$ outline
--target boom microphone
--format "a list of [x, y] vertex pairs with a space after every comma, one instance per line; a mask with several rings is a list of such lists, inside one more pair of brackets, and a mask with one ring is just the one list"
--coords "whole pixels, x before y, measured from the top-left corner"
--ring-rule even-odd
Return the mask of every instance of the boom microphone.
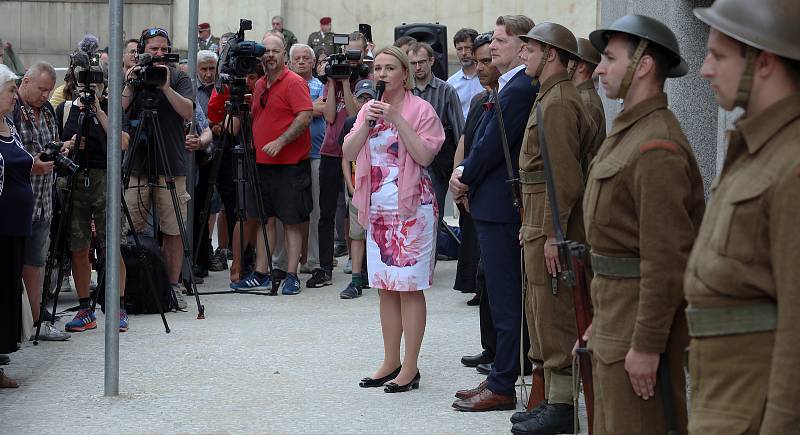
[[[376, 100], [379, 101], [382, 99], [383, 94], [385, 90], [386, 83], [382, 80], [379, 80], [376, 84]], [[370, 128], [374, 127], [376, 122], [374, 121], [376, 120], [370, 120], [369, 123]]]

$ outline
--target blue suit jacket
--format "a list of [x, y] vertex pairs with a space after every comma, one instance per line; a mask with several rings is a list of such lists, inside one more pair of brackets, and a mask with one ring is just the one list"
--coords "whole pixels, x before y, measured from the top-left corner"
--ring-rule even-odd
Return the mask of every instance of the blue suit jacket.
[[[493, 110], [497, 110], [496, 105], [485, 113], [475, 135], [476, 139], [468, 156], [463, 162], [464, 169], [460, 180], [469, 186], [469, 197], [470, 213], [474, 219], [502, 223], [520, 223], [519, 212], [513, 208], [510, 188], [506, 182], [508, 177], [497, 117]], [[503, 88], [499, 95], [499, 105], [502, 111], [509, 147], [515, 178], [518, 173], [519, 157], [526, 124], [539, 88], [532, 85], [532, 79], [526, 76], [523, 69], [518, 72]]]

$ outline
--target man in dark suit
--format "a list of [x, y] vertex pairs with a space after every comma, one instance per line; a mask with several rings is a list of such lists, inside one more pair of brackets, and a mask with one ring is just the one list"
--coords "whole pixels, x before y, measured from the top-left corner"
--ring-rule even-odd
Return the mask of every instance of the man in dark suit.
[[493, 368], [485, 381], [475, 388], [458, 392], [453, 407], [462, 411], [514, 410], [516, 404], [514, 385], [519, 373], [519, 351], [522, 295], [521, 286], [519, 233], [521, 223], [519, 211], [513, 207], [499, 125], [494, 110], [502, 111], [513, 171], [516, 178], [518, 158], [528, 115], [532, 107], [538, 89], [524, 73], [525, 67], [519, 56], [523, 43], [518, 37], [525, 34], [535, 25], [530, 18], [520, 15], [506, 15], [498, 18], [491, 45], [492, 62], [502, 74], [498, 81], [499, 103], [490, 108], [483, 118], [475, 137], [482, 137], [473, 147], [470, 154], [454, 172], [450, 181], [450, 188], [455, 198], [468, 208], [474, 220], [485, 270], [486, 286], [493, 320], [497, 336], [497, 351]]

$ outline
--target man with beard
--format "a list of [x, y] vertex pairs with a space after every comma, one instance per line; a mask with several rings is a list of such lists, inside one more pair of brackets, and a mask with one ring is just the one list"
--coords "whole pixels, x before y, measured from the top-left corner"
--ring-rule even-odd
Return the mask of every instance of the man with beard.
[[484, 90], [477, 74], [477, 62], [474, 53], [474, 41], [479, 36], [476, 30], [467, 28], [463, 28], [458, 31], [453, 38], [454, 46], [456, 50], [457, 56], [462, 66], [460, 70], [448, 78], [447, 83], [455, 88], [460, 99], [464, 119], [467, 118], [470, 105], [473, 97]]

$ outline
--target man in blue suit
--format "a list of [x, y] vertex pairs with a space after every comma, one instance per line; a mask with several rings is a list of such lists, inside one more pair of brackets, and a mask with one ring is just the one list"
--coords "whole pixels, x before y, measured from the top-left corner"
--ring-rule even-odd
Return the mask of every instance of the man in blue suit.
[[526, 123], [538, 90], [524, 73], [525, 67], [519, 55], [524, 44], [518, 37], [525, 34], [535, 25], [531, 19], [522, 15], [506, 15], [498, 17], [491, 45], [492, 62], [502, 74], [499, 80], [499, 103], [489, 107], [474, 137], [482, 138], [474, 145], [470, 154], [454, 172], [450, 181], [450, 188], [455, 198], [468, 208], [474, 220], [485, 268], [486, 287], [493, 320], [497, 335], [497, 351], [493, 367], [487, 378], [477, 388], [459, 391], [456, 395], [459, 399], [452, 404], [459, 411], [475, 411], [510, 410], [516, 408], [515, 381], [519, 374], [519, 351], [522, 295], [521, 285], [519, 233], [521, 223], [519, 211], [513, 207], [499, 125], [494, 110], [502, 110], [514, 176], [517, 177], [519, 155]]

